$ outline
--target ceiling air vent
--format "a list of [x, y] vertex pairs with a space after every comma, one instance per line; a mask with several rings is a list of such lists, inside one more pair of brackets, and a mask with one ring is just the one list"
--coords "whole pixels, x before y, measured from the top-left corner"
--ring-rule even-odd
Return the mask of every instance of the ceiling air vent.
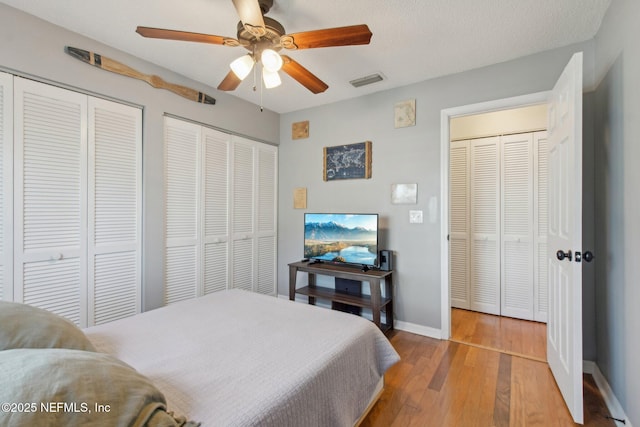
[[356, 87], [356, 88], [375, 83], [383, 80], [383, 76], [377, 73], [371, 75], [353, 80], [349, 82], [352, 86]]

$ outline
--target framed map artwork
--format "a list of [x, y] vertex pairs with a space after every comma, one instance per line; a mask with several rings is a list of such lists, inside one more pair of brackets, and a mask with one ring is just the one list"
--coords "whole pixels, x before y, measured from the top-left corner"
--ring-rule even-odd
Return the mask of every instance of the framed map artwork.
[[328, 181], [346, 179], [367, 179], [371, 178], [371, 141], [330, 147], [324, 147], [324, 158], [323, 177], [324, 181]]

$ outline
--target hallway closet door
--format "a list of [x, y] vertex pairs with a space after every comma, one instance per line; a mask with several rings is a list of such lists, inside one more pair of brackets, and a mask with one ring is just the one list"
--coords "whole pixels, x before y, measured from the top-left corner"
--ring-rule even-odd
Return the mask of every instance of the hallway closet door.
[[530, 320], [546, 321], [547, 299], [546, 253], [546, 208], [546, 131], [450, 142], [450, 265], [451, 307]]
[[527, 133], [501, 137], [502, 165], [501, 194], [501, 210], [502, 214], [501, 229], [501, 315], [524, 319], [533, 319], [534, 294], [533, 287], [534, 283], [533, 218], [533, 134]]
[[470, 145], [471, 160], [470, 165], [470, 214], [471, 218], [470, 277], [470, 309], [492, 314], [500, 314], [500, 228], [501, 218], [499, 194], [500, 188], [500, 154], [498, 137], [491, 137], [471, 140]]

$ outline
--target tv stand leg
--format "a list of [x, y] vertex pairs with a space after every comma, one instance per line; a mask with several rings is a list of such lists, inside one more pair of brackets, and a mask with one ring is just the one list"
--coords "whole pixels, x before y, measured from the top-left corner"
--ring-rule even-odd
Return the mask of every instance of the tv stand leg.
[[[308, 273], [308, 286], [311, 287], [315, 287], [316, 285], [316, 275], [313, 273]], [[313, 305], [317, 304], [316, 303], [316, 298], [309, 295], [308, 300], [308, 304]]]
[[290, 266], [289, 269], [289, 300], [293, 301], [295, 300], [296, 286], [297, 273], [298, 269], [296, 267]]
[[376, 279], [372, 278], [370, 281], [371, 305], [372, 315], [374, 324], [380, 328], [381, 324], [381, 296], [380, 279]]

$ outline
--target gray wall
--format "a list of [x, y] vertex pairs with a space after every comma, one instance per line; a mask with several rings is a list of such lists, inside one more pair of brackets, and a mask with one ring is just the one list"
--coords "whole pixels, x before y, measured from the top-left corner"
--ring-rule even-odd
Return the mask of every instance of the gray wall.
[[[163, 178], [163, 115], [167, 113], [179, 116], [248, 136], [252, 138], [277, 144], [279, 140], [279, 115], [270, 111], [260, 112], [257, 106], [198, 83], [77, 34], [46, 22], [0, 3], [0, 69], [31, 75], [40, 80], [48, 80], [77, 88], [81, 90], [118, 99], [144, 107], [143, 120], [143, 302], [145, 310], [163, 305], [163, 223], [164, 219]], [[144, 82], [101, 70], [81, 62], [64, 53], [65, 45], [91, 50], [124, 63], [144, 73], [156, 74], [168, 81], [196, 89], [213, 96], [217, 101], [215, 106], [198, 104], [167, 91], [153, 88]]]
[[640, 242], [640, 199], [638, 189], [640, 185], [640, 147], [638, 140], [640, 129], [640, 28], [637, 21], [640, 16], [640, 2], [633, 0], [617, 0], [612, 2], [600, 30], [595, 38], [597, 87], [595, 93], [595, 109], [596, 233], [595, 238], [597, 363], [633, 425], [640, 425], [640, 366], [635, 359], [640, 352], [640, 264], [637, 253], [637, 246]]
[[[442, 109], [550, 90], [573, 53], [580, 50], [585, 52], [585, 87], [594, 87], [593, 43], [589, 42], [550, 51], [471, 71], [444, 77], [335, 104], [281, 115], [279, 231], [279, 294], [287, 294], [287, 263], [301, 259], [303, 236], [302, 221], [303, 211], [292, 208], [292, 192], [295, 187], [306, 187], [308, 191], [308, 211], [355, 211], [380, 213], [383, 231], [381, 247], [393, 250], [396, 254], [396, 320], [430, 328], [441, 329], [440, 285], [440, 220], [439, 215], [440, 193], [440, 114]], [[359, 142], [371, 139], [373, 146], [372, 179], [363, 180], [322, 182], [322, 147]], [[584, 289], [585, 357], [595, 359], [595, 343], [593, 295], [593, 275], [586, 271]], [[396, 102], [416, 98], [417, 122], [415, 127], [394, 129], [393, 107]], [[390, 200], [390, 186], [394, 183], [418, 183], [418, 205], [391, 205]], [[310, 120], [310, 138], [299, 140], [291, 140], [291, 123]], [[585, 121], [585, 158], [592, 158], [592, 119]], [[424, 210], [424, 224], [409, 224], [409, 209]], [[589, 96], [585, 96], [585, 115], [592, 115]], [[436, 215], [430, 218], [430, 199], [435, 201]], [[585, 171], [587, 181], [593, 181], [591, 169]], [[585, 228], [590, 228], [593, 221], [587, 214]], [[585, 196], [585, 202], [593, 201], [593, 196]]]

